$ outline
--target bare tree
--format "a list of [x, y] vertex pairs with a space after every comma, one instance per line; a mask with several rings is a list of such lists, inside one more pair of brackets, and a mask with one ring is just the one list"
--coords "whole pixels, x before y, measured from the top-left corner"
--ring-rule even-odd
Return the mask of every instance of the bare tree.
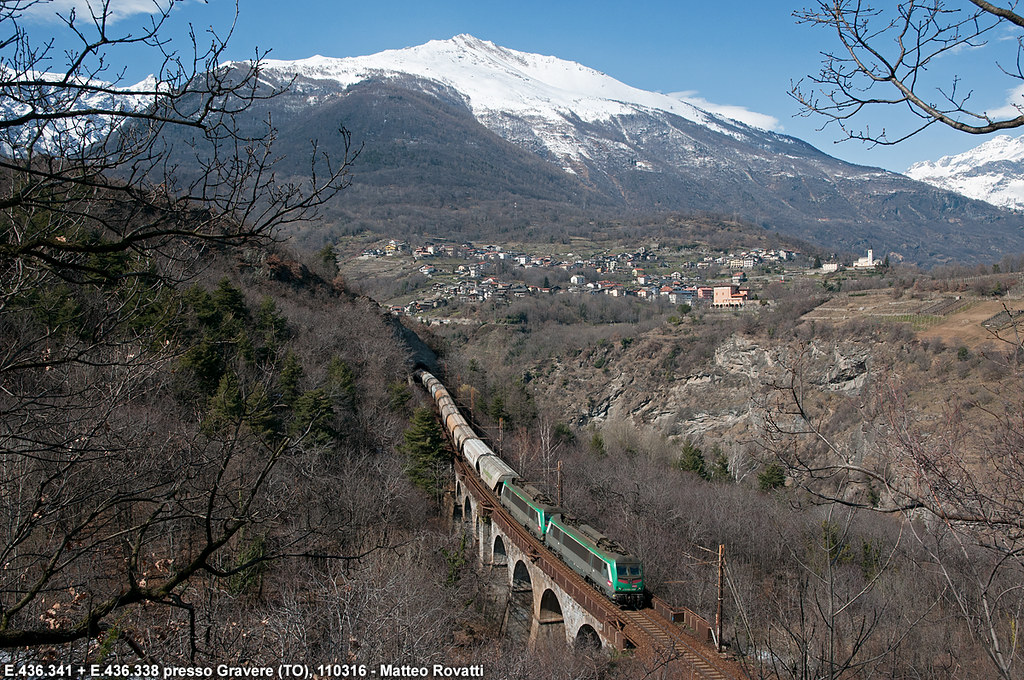
[[[944, 583], [948, 609], [968, 628], [1002, 678], [1020, 678], [1018, 634], [1024, 612], [1024, 464], [1020, 415], [1024, 397], [1019, 364], [1020, 343], [1018, 338], [1008, 343], [1011, 351], [1003, 356], [1005, 373], [997, 390], [971, 400], [953, 395], [938, 419], [917, 413], [907, 398], [907, 390], [894, 380], [873, 385], [874, 396], [861, 413], [876, 435], [877, 445], [862, 453], [838, 443], [827, 431], [827, 412], [802, 360], [791, 363], [787, 382], [775, 385], [776, 390], [765, 411], [767, 446], [787, 468], [792, 479], [821, 503], [861, 508], [902, 518]], [[850, 492], [853, 485], [875, 492]]]
[[[819, 0], [818, 5], [795, 13], [798, 21], [832, 30], [839, 44], [836, 50], [824, 53], [821, 72], [796, 84], [790, 93], [803, 107], [804, 113], [824, 116], [828, 123], [838, 124], [848, 138], [886, 145], [896, 144], [937, 123], [974, 135], [1024, 126], [1024, 100], [1012, 105], [1012, 113], [991, 114], [971, 100], [976, 87], [956, 73], [948, 73], [940, 57], [953, 58], [958, 50], [980, 47], [1003, 39], [999, 29], [1010, 29], [1016, 36], [1016, 53], [1005, 53], [1005, 61], [998, 61], [990, 67], [1018, 86], [1024, 79], [1021, 29], [1024, 25], [1024, 16], [1016, 12], [1016, 1], [999, 5], [981, 0], [950, 2], [943, 0], [905, 0], [890, 8], [879, 8], [857, 0]], [[918, 121], [901, 130], [860, 128], [856, 122], [863, 111], [880, 106], [906, 108]], [[943, 81], [935, 77], [931, 70], [938, 70]]]
[[[196, 264], [210, 248], [267, 243], [281, 224], [314, 218], [320, 205], [346, 187], [352, 155], [343, 129], [333, 158], [312, 141], [308, 178], [296, 182], [275, 173], [272, 125], [249, 121], [254, 104], [278, 93], [261, 82], [261, 55], [242, 64], [221, 64], [228, 39], [211, 30], [184, 36], [184, 51], [165, 33], [177, 0], [160, 3], [141, 30], [121, 30], [110, 0], [87, 3], [87, 15], [71, 10], [59, 17], [77, 44], [58, 50], [49, 38], [38, 43], [24, 23], [26, 11], [45, 8], [43, 0], [1, 0], [0, 5], [0, 471], [0, 648], [53, 645], [110, 635], [146, 655], [119, 623], [139, 606], [171, 609], [187, 629], [194, 610], [181, 590], [200, 576], [227, 581], [276, 556], [310, 553], [309, 543], [295, 540], [267, 546], [264, 523], [284, 513], [268, 496], [284, 457], [311, 439], [322, 414], [311, 412], [306, 423], [284, 434], [272, 432], [274, 356], [270, 349], [250, 362], [249, 374], [210, 386], [210, 402], [183, 407], [169, 382], [189, 338], [179, 318], [188, 301], [174, 287], [194, 274]], [[152, 79], [126, 89], [121, 62], [140, 48], [157, 57], [160, 67]], [[248, 311], [227, 287], [216, 313], [239, 330]]]
[[[150, 264], [155, 251], [165, 256], [176, 254], [171, 246], [182, 239], [198, 239], [207, 243], [236, 243], [269, 237], [274, 229], [286, 223], [314, 218], [318, 207], [347, 185], [350, 160], [347, 133], [339, 131], [340, 157], [331, 157], [312, 143], [308, 179], [294, 183], [276, 174], [271, 150], [275, 133], [269, 122], [255, 126], [242, 120], [255, 103], [280, 93], [260, 82], [261, 54], [246, 63], [220, 64], [228, 41], [207, 30], [205, 47], [195, 30], [187, 37], [190, 53], [176, 52], [175, 43], [161, 34], [177, 0], [167, 1], [140, 32], [113, 33], [110, 0], [92, 4], [91, 16], [81, 17], [73, 10], [60, 18], [80, 44], [59, 52], [50, 41], [37, 46], [20, 21], [25, 10], [41, 3], [36, 0], [0, 1], [0, 143], [5, 236], [0, 255], [11, 276], [0, 300], [26, 286], [39, 269], [75, 282], [141, 275], [138, 267], [113, 272], [94, 257], [121, 254], [140, 255], [137, 265]], [[122, 52], [142, 47], [155, 54], [161, 66], [154, 76], [137, 85], [124, 87], [124, 72], [111, 71]], [[184, 148], [172, 149], [170, 135]]]

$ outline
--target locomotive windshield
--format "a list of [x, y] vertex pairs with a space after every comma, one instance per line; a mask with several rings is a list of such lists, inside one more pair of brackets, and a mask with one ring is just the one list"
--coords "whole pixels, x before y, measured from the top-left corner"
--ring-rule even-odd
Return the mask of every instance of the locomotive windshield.
[[634, 577], [639, 577], [641, 574], [641, 570], [640, 565], [636, 564], [631, 565], [617, 565], [617, 575], [620, 580], [625, 578]]

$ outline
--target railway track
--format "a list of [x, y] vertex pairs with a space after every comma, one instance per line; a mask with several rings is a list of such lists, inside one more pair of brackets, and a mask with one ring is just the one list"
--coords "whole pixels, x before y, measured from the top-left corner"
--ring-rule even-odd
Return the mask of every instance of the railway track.
[[628, 621], [627, 636], [630, 632], [639, 637], [645, 637], [648, 641], [647, 645], [653, 651], [655, 660], [663, 664], [673, 678], [681, 677], [704, 678], [718, 680], [730, 680], [743, 677], [741, 670], [734, 664], [719, 656], [716, 652], [694, 640], [672, 623], [650, 608], [636, 611], [620, 611], [619, 615]]
[[502, 507], [493, 493], [463, 460], [457, 456], [454, 460], [459, 477], [470, 489], [481, 511], [490, 513], [490, 517], [527, 557], [579, 604], [605, 625], [606, 634], [620, 633], [623, 648], [633, 647], [638, 655], [655, 668], [663, 670], [666, 678], [703, 678], [709, 680], [730, 680], [745, 677], [740, 668], [734, 663], [722, 657], [711, 647], [704, 645], [653, 609], [631, 610], [620, 609], [553, 554], [535, 537], [523, 527]]

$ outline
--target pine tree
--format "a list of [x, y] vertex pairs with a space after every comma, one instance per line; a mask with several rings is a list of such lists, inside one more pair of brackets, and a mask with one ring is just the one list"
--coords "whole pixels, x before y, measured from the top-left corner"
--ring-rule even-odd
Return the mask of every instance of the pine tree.
[[330, 395], [342, 409], [354, 410], [356, 399], [356, 375], [346, 362], [338, 357], [333, 357], [327, 368], [327, 384]]
[[786, 481], [784, 468], [777, 463], [771, 463], [763, 472], [758, 475], [758, 480], [759, 488], [763, 491], [770, 491], [784, 486]]
[[717, 445], [713, 449], [711, 454], [713, 462], [710, 474], [710, 478], [716, 481], [731, 481], [732, 477], [728, 465], [728, 459]]
[[442, 481], [442, 466], [447, 464], [449, 457], [441, 430], [431, 408], [417, 408], [414, 413], [409, 427], [404, 434], [404, 442], [399, 449], [408, 457], [406, 471], [411, 481], [420, 488], [435, 494], [440, 488]]
[[290, 351], [286, 354], [278, 379], [278, 383], [282, 401], [288, 406], [292, 406], [300, 393], [300, 382], [303, 376], [303, 369], [301, 364], [295, 354]]
[[293, 418], [290, 428], [290, 433], [294, 436], [305, 436], [314, 444], [323, 446], [329, 443], [336, 433], [332, 430], [331, 423], [335, 414], [330, 398], [320, 389], [306, 391], [295, 400]]
[[245, 404], [241, 392], [238, 380], [234, 373], [228, 372], [221, 377], [216, 391], [209, 400], [207, 413], [203, 422], [203, 427], [207, 434], [211, 434], [223, 431], [235, 426], [240, 422], [245, 410]]
[[686, 441], [683, 446], [679, 462], [679, 468], [684, 471], [692, 472], [704, 479], [708, 479], [709, 476], [701, 449], [693, 445], [690, 441]]

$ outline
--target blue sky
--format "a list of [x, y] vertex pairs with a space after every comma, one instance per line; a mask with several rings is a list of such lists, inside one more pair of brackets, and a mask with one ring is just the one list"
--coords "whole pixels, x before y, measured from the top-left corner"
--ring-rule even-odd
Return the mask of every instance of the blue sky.
[[[318, 54], [335, 57], [362, 55], [467, 33], [516, 50], [552, 55], [592, 67], [635, 87], [668, 93], [681, 92], [717, 105], [739, 106], [772, 119], [778, 131], [804, 139], [827, 153], [853, 162], [903, 171], [913, 162], [961, 152], [988, 139], [935, 128], [895, 147], [870, 147], [858, 142], [835, 143], [840, 131], [828, 128], [819, 132], [823, 119], [797, 117], [799, 106], [788, 94], [792, 82], [819, 70], [819, 52], [835, 46], [825, 31], [797, 24], [792, 13], [809, 3], [804, 0], [764, 0], [748, 3], [636, 0], [629, 5], [601, 0], [521, 0], [517, 2], [376, 0], [351, 3], [322, 0], [239, 0], [239, 14], [230, 43], [229, 58], [248, 59], [256, 48], [271, 51], [272, 58], [297, 59]], [[937, 73], [952, 64], [977, 91], [973, 100], [991, 110], [1004, 105], [1015, 82], [997, 75], [995, 49], [1005, 49], [1004, 40], [993, 39], [989, 46], [943, 58], [934, 68]], [[184, 0], [177, 5], [168, 34], [183, 36], [189, 22], [201, 31], [211, 26], [223, 35], [231, 26], [235, 4], [230, 0]], [[86, 0], [55, 0], [32, 18], [31, 30], [39, 39], [63, 37], [56, 23], [48, 20], [53, 11]], [[110, 0], [121, 17], [114, 28], [129, 29], [143, 21], [154, 0]], [[874, 129], [893, 126], [904, 114], [889, 108], [863, 119]], [[154, 67], [142, 54], [133, 54], [127, 64], [129, 78], [141, 79]]]

